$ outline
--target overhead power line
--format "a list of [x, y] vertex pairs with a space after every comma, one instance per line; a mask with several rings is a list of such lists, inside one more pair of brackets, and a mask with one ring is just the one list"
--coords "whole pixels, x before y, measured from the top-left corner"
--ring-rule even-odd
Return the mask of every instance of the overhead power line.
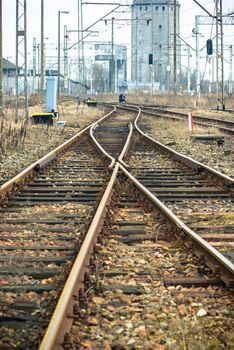
[[193, 0], [196, 4], [204, 10], [210, 17], [214, 17], [210, 12], [201, 5], [198, 1], [194, 0]]

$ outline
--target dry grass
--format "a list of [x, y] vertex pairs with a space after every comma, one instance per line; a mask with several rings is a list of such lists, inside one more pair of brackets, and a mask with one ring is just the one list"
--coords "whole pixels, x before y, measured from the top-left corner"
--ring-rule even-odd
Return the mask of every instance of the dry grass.
[[[34, 125], [29, 123], [25, 123], [24, 118], [24, 105], [22, 102], [22, 108], [19, 108], [19, 123], [14, 123], [15, 117], [14, 101], [9, 99], [6, 107], [5, 103], [4, 118], [0, 122], [0, 180], [9, 176], [13, 176], [25, 167], [38, 159], [60, 144], [80, 131], [85, 126], [96, 120], [105, 113], [99, 109], [80, 105], [79, 107], [74, 99], [67, 99], [61, 102], [58, 107], [59, 113], [59, 120], [66, 120], [66, 126], [52, 126], [44, 124], [38, 124]], [[37, 96], [32, 98], [29, 109], [29, 117], [36, 112], [45, 111], [45, 107], [44, 102], [41, 107], [37, 102]]]
[[[211, 134], [214, 135], [220, 134], [219, 130], [216, 128], [207, 128], [195, 125], [192, 133], [189, 130], [188, 126], [188, 122], [184, 121], [177, 121], [161, 119], [157, 119], [153, 120], [154, 119], [150, 118], [150, 125], [151, 125], [153, 130], [155, 131], [160, 130], [161, 139], [162, 138], [164, 138], [181, 141], [188, 143], [191, 142], [191, 135], [193, 134], [198, 135], [207, 135]], [[141, 119], [141, 121], [142, 125], [146, 124], [149, 120], [147, 117], [145, 117]]]
[[[198, 109], [206, 109], [210, 110], [212, 108], [217, 110], [217, 100], [215, 94], [210, 95], [208, 94], [201, 95], [201, 96], [198, 100], [197, 96], [192, 96], [187, 94], [181, 95], [183, 94], [178, 94], [174, 97], [173, 93], [169, 93], [161, 94], [156, 92], [152, 94], [150, 91], [142, 90], [132, 90], [125, 93], [126, 97], [126, 102], [129, 103], [152, 104], [155, 105], [174, 105], [178, 107], [183, 106], [187, 106], [191, 108]], [[103, 94], [98, 96], [98, 100], [103, 100], [107, 102], [118, 102], [118, 95], [108, 94]], [[234, 109], [234, 100], [232, 96], [225, 96], [225, 100], [224, 103], [227, 109]]]
[[225, 135], [224, 139], [225, 143], [220, 148], [215, 140], [204, 143], [195, 140], [190, 136], [195, 135], [220, 135], [221, 137], [219, 130], [215, 128], [204, 128], [195, 124], [193, 133], [190, 132], [188, 126], [188, 122], [164, 120], [160, 118], [144, 117], [140, 121], [142, 127], [147, 133], [158, 141], [169, 146], [171, 148], [178, 152], [182, 153], [195, 159], [229, 176], [233, 177], [233, 139], [231, 136]]
[[13, 122], [9, 122], [4, 120], [4, 119], [1, 121], [0, 128], [0, 158], [1, 160], [1, 155], [6, 155], [7, 153], [10, 149], [15, 150], [16, 150], [24, 144], [24, 142], [26, 135], [27, 126], [25, 122], [24, 122], [20, 124], [16, 124]]

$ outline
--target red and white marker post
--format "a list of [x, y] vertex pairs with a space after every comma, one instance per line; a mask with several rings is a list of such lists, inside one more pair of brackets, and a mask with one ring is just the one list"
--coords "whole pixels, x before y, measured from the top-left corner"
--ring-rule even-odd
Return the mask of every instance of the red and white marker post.
[[192, 112], [189, 112], [188, 115], [188, 121], [189, 127], [189, 131], [192, 132], [194, 127], [193, 118]]

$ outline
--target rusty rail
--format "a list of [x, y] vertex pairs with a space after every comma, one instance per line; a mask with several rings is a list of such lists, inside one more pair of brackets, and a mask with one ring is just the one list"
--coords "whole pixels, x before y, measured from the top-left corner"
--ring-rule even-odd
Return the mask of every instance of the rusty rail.
[[138, 115], [134, 121], [134, 125], [136, 129], [141, 135], [149, 140], [161, 148], [173, 154], [174, 158], [183, 163], [198, 170], [198, 169], [202, 169], [220, 178], [229, 187], [233, 187], [234, 185], [234, 179], [217, 171], [214, 169], [187, 156], [180, 153], [161, 143], [157, 141], [153, 138], [145, 134], [139, 127], [137, 123], [141, 114], [141, 110], [139, 107], [135, 106], [134, 107], [139, 110], [138, 111]]
[[133, 126], [131, 122], [128, 126], [129, 128], [129, 133], [124, 146], [123, 149], [118, 158], [118, 162], [123, 165], [123, 166], [127, 168], [129, 167], [123, 160], [123, 158], [125, 154], [128, 150], [130, 146], [130, 141], [132, 136], [133, 130]]
[[110, 114], [116, 111], [116, 106], [112, 106], [114, 107], [114, 110], [110, 113], [93, 124], [90, 129], [90, 136], [92, 140], [96, 146], [103, 155], [110, 160], [109, 168], [113, 168], [113, 167], [115, 163], [115, 159], [108, 153], [105, 150], [98, 142], [94, 136], [94, 130], [98, 127], [100, 122], [107, 118]]
[[120, 164], [120, 168], [123, 173], [134, 183], [136, 187], [144, 193], [157, 208], [174, 224], [187, 235], [199, 246], [203, 248], [212, 263], [209, 266], [213, 271], [216, 270], [217, 262], [219, 262], [221, 267], [222, 277], [221, 277], [227, 286], [233, 286], [234, 280], [234, 264], [232, 263], [202, 238], [192, 230], [181, 220], [168, 208], [156, 197], [146, 188], [130, 173]]
[[[79, 290], [83, 288], [85, 272], [88, 272], [90, 258], [105, 219], [105, 215], [110, 202], [113, 191], [113, 187], [120, 169], [130, 181], [132, 181], [138, 189], [144, 193], [155, 206], [174, 224], [182, 231], [188, 235], [197, 245], [202, 247], [209, 259], [206, 264], [213, 263], [212, 267], [217, 267], [217, 260], [221, 267], [222, 277], [228, 286], [233, 284], [234, 265], [188, 227], [179, 219], [158, 199], [127, 171], [121, 163], [125, 163], [122, 160], [129, 146], [132, 133], [132, 125], [130, 125], [130, 131], [124, 147], [113, 170], [110, 181], [103, 196], [77, 257], [55, 310], [52, 317], [39, 349], [42, 350], [62, 350], [64, 338], [71, 327], [73, 319], [73, 306], [75, 305]], [[99, 149], [110, 159], [111, 156], [99, 145]], [[91, 132], [95, 144], [99, 144]], [[92, 130], [96, 127], [93, 125]], [[141, 114], [139, 110], [138, 116]]]
[[[90, 128], [90, 136], [101, 152], [109, 159], [111, 159], [110, 167], [115, 165], [110, 180], [93, 219], [79, 252], [59, 300], [50, 322], [39, 349], [42, 350], [63, 350], [62, 346], [65, 335], [70, 330], [72, 323], [72, 319], [73, 307], [75, 303], [75, 299], [78, 295], [79, 291], [83, 286], [84, 275], [88, 270], [90, 257], [97, 241], [97, 237], [101, 230], [105, 219], [106, 209], [110, 202], [113, 191], [113, 187], [116, 180], [119, 169], [119, 164], [115, 163], [115, 159], [108, 154], [101, 146], [95, 138], [93, 134], [93, 130], [99, 124], [97, 123]], [[130, 140], [132, 133], [132, 124], [130, 127], [130, 132], [124, 146], [121, 156], [123, 157], [129, 146]]]
[[116, 164], [105, 192], [96, 212], [85, 239], [82, 245], [66, 283], [48, 327], [45, 335], [39, 349], [42, 350], [61, 350], [63, 349], [62, 345], [65, 334], [70, 330], [72, 323], [73, 306], [75, 303], [75, 299], [78, 295], [79, 291], [83, 286], [84, 275], [87, 270], [88, 272], [89, 260], [97, 240], [97, 237], [101, 230], [105, 218], [106, 208], [109, 204], [112, 196], [114, 183], [116, 179], [119, 168], [119, 164]]
[[[76, 142], [85, 132], [91, 128], [93, 124], [90, 124], [78, 133], [68, 140], [41, 158], [37, 161], [33, 163], [21, 172], [11, 179], [3, 184], [0, 188], [0, 199], [4, 199], [7, 195], [10, 192], [26, 181], [29, 177], [33, 176], [33, 174], [41, 169], [57, 158], [60, 153], [64, 152]], [[112, 111], [111, 111], [106, 115], [100, 118], [98, 122], [106, 118], [116, 110], [115, 106]], [[97, 125], [97, 122], [93, 123]]]

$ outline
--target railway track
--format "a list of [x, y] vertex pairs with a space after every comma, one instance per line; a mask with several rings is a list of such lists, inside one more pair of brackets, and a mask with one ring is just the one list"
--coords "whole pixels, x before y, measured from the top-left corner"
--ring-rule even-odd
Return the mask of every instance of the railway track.
[[[182, 240], [175, 236], [171, 227], [165, 223], [159, 211], [148, 202], [141, 192], [136, 190], [130, 181], [121, 176], [108, 215], [103, 227], [92, 262], [89, 275], [84, 288], [85, 299], [78, 300], [80, 308], [75, 308], [73, 325], [71, 333], [70, 342], [75, 350], [88, 348], [97, 349], [153, 349], [165, 346], [169, 349], [176, 348], [202, 349], [212, 345], [216, 333], [217, 321], [223, 332], [216, 335], [216, 343], [221, 349], [225, 338], [226, 348], [231, 348], [233, 324], [233, 308], [230, 304], [234, 297], [222, 284], [218, 277], [214, 275], [194, 253], [192, 249], [187, 249]], [[216, 322], [211, 322], [216, 316]]]
[[0, 227], [0, 273], [1, 277], [0, 288], [0, 348], [34, 349], [38, 348], [42, 336], [55, 307], [57, 301], [83, 240], [94, 210], [99, 201], [109, 176], [106, 169], [106, 161], [100, 156], [85, 132], [81, 132], [62, 146], [28, 168], [21, 174], [1, 186], [1, 195], [2, 201]]
[[[67, 267], [68, 278], [52, 316], [51, 313], [56, 303], [53, 298], [58, 296], [51, 291], [52, 300], [48, 298], [49, 291], [41, 293], [48, 302], [44, 307], [44, 313], [37, 313], [43, 325], [39, 331], [29, 333], [35, 348], [45, 349], [100, 348], [145, 348], [144, 339], [149, 341], [149, 350], [156, 344], [165, 344], [165, 337], [159, 336], [163, 328], [157, 327], [153, 331], [158, 314], [151, 302], [158, 304], [158, 312], [163, 313], [164, 323], [168, 321], [166, 309], [172, 307], [179, 326], [178, 318], [188, 316], [209, 319], [216, 318], [209, 310], [216, 306], [220, 329], [220, 338], [225, 337], [225, 342], [230, 343], [230, 321], [233, 310], [231, 306], [233, 296], [227, 288], [233, 289], [233, 264], [191, 229], [178, 218], [155, 195], [161, 191], [148, 191], [129, 171], [149, 178], [155, 170], [154, 163], [155, 150], [153, 146], [143, 141], [143, 135], [137, 136], [137, 121], [133, 132], [132, 122], [135, 116], [126, 112], [115, 115], [114, 124], [108, 119], [93, 124], [90, 129], [90, 138], [87, 134], [84, 146], [83, 140], [79, 151], [79, 145], [74, 159], [73, 149], [63, 156], [68, 158], [67, 162], [55, 163], [55, 170], [48, 168], [48, 175], [40, 177], [41, 166], [56, 159], [54, 152], [45, 160], [36, 164], [32, 167], [40, 176], [16, 197], [9, 199], [7, 206], [2, 209], [6, 215], [4, 225], [12, 224], [7, 221], [11, 211], [16, 222], [28, 206], [29, 210], [42, 206], [37, 215], [26, 216], [21, 224], [25, 225], [31, 220], [35, 226], [35, 232], [42, 227], [49, 225], [56, 231], [57, 227], [53, 220], [55, 211], [59, 224], [68, 217], [69, 223], [61, 227], [60, 234], [64, 236], [67, 228], [70, 233], [76, 233], [75, 248], [70, 249], [71, 242], [67, 243], [64, 255]], [[170, 205], [171, 195], [167, 196], [176, 185], [176, 179], [180, 186], [185, 180], [190, 182], [190, 186], [194, 184], [193, 179], [182, 175], [179, 165], [175, 177], [168, 178], [168, 188], [161, 193]], [[115, 320], [124, 315], [133, 302], [133, 316], [139, 319], [138, 329], [130, 339], [127, 330], [135, 329], [134, 319], [132, 326], [118, 324]], [[215, 199], [222, 194], [225, 198], [232, 184], [232, 180], [222, 176], [219, 180], [223, 187]], [[91, 221], [89, 208], [96, 205], [108, 174], [112, 175]], [[204, 188], [203, 177], [199, 178], [201, 165], [193, 162], [194, 172], [198, 171], [197, 178], [198, 184], [195, 188]], [[81, 188], [69, 192], [70, 182], [73, 178], [71, 167], [74, 168], [74, 186], [77, 187], [77, 175], [82, 182]], [[51, 185], [58, 174], [62, 174], [61, 187], [56, 184], [55, 191], [51, 192]], [[98, 151], [103, 154], [105, 161], [97, 155], [97, 149], [90, 151], [90, 140], [98, 147]], [[13, 192], [17, 190], [18, 180], [4, 186]], [[49, 217], [41, 218], [51, 200], [53, 209], [49, 212]], [[145, 316], [150, 309], [153, 323], [148, 327]], [[114, 324], [114, 336], [105, 328], [112, 320]], [[215, 333], [216, 323], [209, 327], [209, 341]], [[162, 159], [170, 173], [170, 163], [163, 153]], [[43, 333], [51, 317], [51, 320], [41, 343], [39, 334]], [[125, 344], [117, 344], [120, 334], [124, 335]], [[69, 201], [63, 213], [58, 205], [65, 204]], [[71, 269], [71, 254], [67, 252], [72, 250], [74, 264]], [[50, 268], [55, 268], [56, 263], [49, 261]], [[172, 200], [173, 204], [182, 203], [181, 197], [177, 202]], [[178, 191], [172, 195], [178, 200]], [[88, 197], [82, 196], [87, 188]], [[210, 177], [217, 176], [216, 172], [212, 172]], [[177, 159], [183, 160], [183, 156], [177, 155]], [[203, 305], [204, 295], [208, 303]], [[110, 319], [108, 312], [112, 313], [114, 318]], [[56, 242], [57, 247], [62, 246], [61, 242]], [[11, 328], [3, 327], [5, 333]], [[50, 184], [43, 189], [48, 179]], [[6, 197], [6, 188], [1, 196]], [[53, 277], [48, 277], [49, 282], [53, 282]], [[63, 286], [59, 279], [57, 285]], [[166, 304], [169, 295], [171, 301]], [[24, 178], [29, 176], [25, 171]], [[48, 243], [48, 236], [44, 237]], [[182, 337], [178, 330], [178, 337]], [[186, 163], [191, 165], [187, 158]], [[28, 240], [25, 245], [27, 250]]]
[[[193, 115], [193, 120], [195, 124], [203, 127], [212, 128], [217, 128], [222, 132], [232, 135], [234, 134], [234, 123], [232, 120], [228, 120], [216, 118], [208, 117], [203, 117], [195, 115]], [[188, 117], [188, 113], [177, 112], [148, 106], [140, 106], [141, 109], [143, 113], [152, 117], [159, 118], [163, 118], [180, 121], [187, 121]], [[126, 104], [126, 106], [122, 107], [130, 110], [132, 110], [135, 108], [130, 105]]]
[[162, 201], [180, 218], [190, 227], [197, 232], [212, 245], [233, 261], [234, 254], [233, 233], [233, 221], [234, 217], [233, 208], [233, 188], [234, 180], [217, 172], [210, 168], [185, 156], [183, 156], [149, 137], [144, 137], [144, 133], [138, 128], [138, 124], [135, 123], [136, 129], [139, 131], [135, 137], [134, 146], [129, 164], [131, 170], [138, 180]]
[[232, 190], [228, 191], [225, 185], [217, 185], [214, 176], [209, 178], [207, 172], [198, 168], [194, 169], [177, 161], [169, 154], [162, 154], [160, 150], [151, 147], [140, 139], [136, 138], [134, 155], [129, 160], [130, 169], [139, 181], [164, 203], [180, 218], [191, 228], [197, 232], [211, 244], [218, 249], [232, 261], [234, 257], [233, 230], [233, 203]]
[[[222, 118], [203, 117], [195, 115], [193, 115], [193, 119], [195, 124], [205, 127], [215, 127], [222, 131], [230, 134], [234, 134], [234, 122], [230, 120], [220, 119]], [[174, 119], [181, 120], [187, 120], [189, 114], [185, 113], [165, 110], [152, 108], [148, 108], [144, 106], [142, 111], [148, 110], [149, 112], [153, 112], [156, 116], [167, 117]]]

